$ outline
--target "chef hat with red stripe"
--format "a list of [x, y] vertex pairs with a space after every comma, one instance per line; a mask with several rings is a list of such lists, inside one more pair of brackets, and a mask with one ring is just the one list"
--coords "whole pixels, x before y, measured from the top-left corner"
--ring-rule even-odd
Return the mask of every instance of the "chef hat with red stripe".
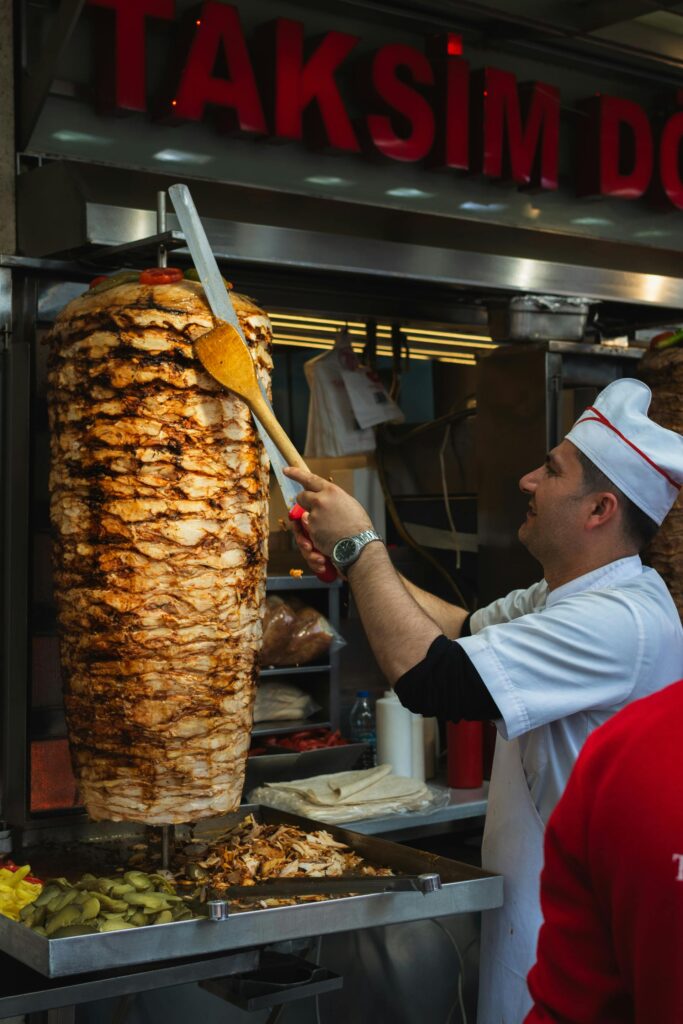
[[598, 396], [594, 404], [581, 415], [566, 437], [578, 448], [636, 505], [659, 525], [678, 497], [683, 481], [683, 436], [654, 422], [647, 415], [653, 394], [644, 382], [624, 377], [609, 384]]

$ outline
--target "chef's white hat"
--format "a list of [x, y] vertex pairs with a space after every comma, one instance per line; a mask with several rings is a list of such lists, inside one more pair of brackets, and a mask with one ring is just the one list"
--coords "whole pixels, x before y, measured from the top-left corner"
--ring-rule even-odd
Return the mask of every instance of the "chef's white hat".
[[678, 495], [683, 483], [683, 436], [657, 424], [647, 416], [652, 396], [650, 389], [644, 382], [624, 377], [609, 384], [598, 396], [594, 404], [583, 413], [566, 436], [578, 448], [636, 505], [658, 524], [662, 522]]

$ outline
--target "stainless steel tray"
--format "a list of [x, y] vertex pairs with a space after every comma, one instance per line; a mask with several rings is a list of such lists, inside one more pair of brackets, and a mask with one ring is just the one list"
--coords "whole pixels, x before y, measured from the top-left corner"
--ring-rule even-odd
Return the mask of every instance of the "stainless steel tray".
[[[444, 887], [434, 893], [400, 892], [366, 894], [282, 907], [233, 912], [223, 921], [193, 920], [100, 934], [48, 939], [0, 915], [0, 949], [42, 974], [52, 978], [253, 947], [280, 941], [494, 908], [502, 904], [504, 879], [475, 867], [402, 846], [398, 844], [263, 807], [246, 805], [231, 815], [202, 822], [194, 830], [194, 836], [221, 831], [250, 813], [265, 823], [292, 823], [309, 831], [324, 828], [368, 860], [406, 874], [439, 873]], [[132, 826], [87, 826], [76, 835], [70, 829], [67, 838], [86, 848], [90, 844], [97, 848], [99, 858], [107, 847], [120, 859], [109, 866], [124, 862], [126, 849], [144, 834], [144, 828]], [[21, 856], [28, 856], [36, 867], [49, 853], [50, 844], [56, 851], [64, 840], [59, 833], [39, 849], [25, 848]]]

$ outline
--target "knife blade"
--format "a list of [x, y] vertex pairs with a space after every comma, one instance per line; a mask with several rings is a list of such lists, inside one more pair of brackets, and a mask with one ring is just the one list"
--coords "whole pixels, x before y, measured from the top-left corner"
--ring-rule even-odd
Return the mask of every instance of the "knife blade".
[[[213, 315], [218, 319], [231, 323], [246, 345], [246, 341], [237, 315], [214, 256], [188, 187], [182, 184], [175, 184], [170, 187], [168, 191]], [[299, 487], [282, 474], [285, 463], [280, 453], [255, 415], [254, 420], [281, 489], [288, 483], [290, 487], [288, 492], [291, 496], [291, 485]], [[258, 382], [265, 401], [270, 403], [262, 383]]]
[[[169, 187], [169, 194], [212, 313], [216, 318], [232, 325], [248, 348], [238, 317], [223, 279], [188, 187], [179, 183]], [[282, 455], [257, 417], [252, 413], [255, 425], [264, 446], [287, 508], [290, 520], [300, 522], [303, 512], [296, 499], [302, 487], [283, 473], [286, 463]], [[337, 578], [337, 572], [327, 558], [325, 569], [317, 577], [324, 582], [331, 582]], [[265, 401], [270, 405], [269, 399], [260, 380], [259, 386]]]

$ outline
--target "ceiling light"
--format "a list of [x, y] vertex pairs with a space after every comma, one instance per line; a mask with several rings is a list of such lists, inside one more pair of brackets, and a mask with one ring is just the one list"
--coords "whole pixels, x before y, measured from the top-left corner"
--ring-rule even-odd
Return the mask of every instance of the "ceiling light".
[[428, 198], [433, 196], [433, 193], [427, 192], [417, 188], [409, 187], [397, 187], [386, 192], [385, 194], [393, 197], [402, 198]]
[[202, 165], [212, 161], [213, 157], [211, 155], [172, 149], [165, 149], [153, 154], [153, 158], [158, 161], [174, 163], [188, 163]]
[[460, 340], [463, 339], [491, 343], [492, 339], [488, 336], [483, 334], [474, 334], [459, 332], [453, 332], [415, 328], [409, 326], [400, 328], [405, 333], [411, 335], [426, 335], [430, 337], [441, 337]]
[[353, 184], [351, 181], [336, 176], [318, 175], [306, 177], [305, 181], [315, 185], [328, 186], [341, 186]]
[[337, 319], [325, 318], [294, 314], [272, 313], [268, 315], [273, 322], [284, 321], [300, 324], [329, 324], [341, 327], [348, 327], [361, 328], [365, 326], [362, 322], [355, 322]]
[[573, 219], [572, 218], [571, 223], [587, 226], [610, 225], [613, 223], [610, 219], [587, 216]]
[[62, 142], [84, 143], [94, 145], [110, 145], [114, 140], [110, 137], [105, 137], [82, 132], [67, 130], [61, 130], [53, 133], [52, 137]]
[[497, 347], [494, 343], [453, 340], [444, 340], [434, 337], [418, 337], [408, 334], [404, 335], [406, 340], [413, 343], [439, 345], [452, 348], [478, 348], [490, 350]]
[[460, 204], [459, 203], [459, 208], [465, 210], [479, 212], [493, 212], [502, 210], [507, 208], [507, 204], [498, 202], [490, 203], [481, 203], [474, 201], [466, 201]]

